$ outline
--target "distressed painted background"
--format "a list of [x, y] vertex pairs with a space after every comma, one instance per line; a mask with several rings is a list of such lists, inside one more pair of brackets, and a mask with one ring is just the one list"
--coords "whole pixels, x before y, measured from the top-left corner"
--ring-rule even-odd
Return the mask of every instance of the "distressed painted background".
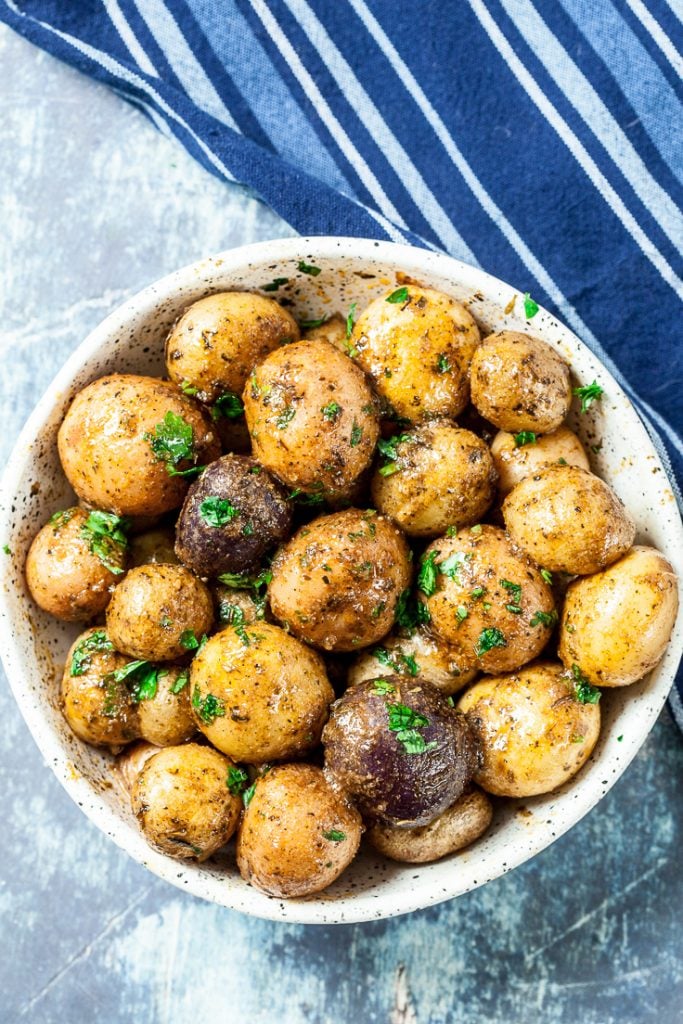
[[[683, 1021], [683, 798], [683, 742], [666, 712], [626, 776], [590, 817], [529, 865], [451, 904], [388, 922], [320, 929], [260, 922], [198, 902], [172, 889], [138, 867], [91, 826], [62, 791], [36, 750], [3, 680], [0, 689], [0, 785], [4, 835], [0, 860], [0, 1021], [148, 1024], [206, 1021], [299, 1024], [466, 1024], [645, 1024]], [[25, 417], [61, 362], [95, 324], [132, 292], [171, 269], [221, 248], [290, 233], [285, 225], [259, 203], [207, 176], [129, 106], [0, 28], [0, 464], [4, 461]]]

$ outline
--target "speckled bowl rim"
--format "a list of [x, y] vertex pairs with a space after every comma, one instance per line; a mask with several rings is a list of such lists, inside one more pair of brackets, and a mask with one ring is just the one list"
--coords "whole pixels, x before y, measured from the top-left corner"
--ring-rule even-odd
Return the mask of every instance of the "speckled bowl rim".
[[[560, 823], [549, 822], [509, 848], [493, 869], [475, 878], [472, 871], [449, 870], [450, 858], [428, 867], [443, 869], [429, 875], [430, 885], [419, 885], [420, 867], [412, 865], [397, 870], [411, 870], [417, 883], [396, 893], [389, 876], [368, 899], [366, 893], [336, 898], [330, 894], [289, 902], [268, 897], [243, 883], [238, 889], [223, 887], [215, 876], [206, 875], [198, 866], [176, 861], [150, 849], [138, 831], [107, 805], [86, 779], [76, 773], [60, 735], [49, 728], [22, 680], [32, 670], [14, 635], [8, 592], [9, 573], [4, 570], [0, 592], [0, 632], [2, 660], [16, 700], [38, 748], [67, 792], [92, 822], [137, 861], [182, 890], [224, 906], [266, 919], [304, 923], [331, 924], [380, 919], [425, 908], [470, 891], [532, 858], [584, 817], [616, 782], [641, 747], [654, 724], [671, 688], [683, 647], [683, 631], [680, 613], [670, 646], [658, 668], [638, 688], [647, 687], [647, 701], [638, 718], [638, 724], [617, 748], [611, 741], [600, 756], [606, 759], [602, 782], [588, 791], [580, 776], [571, 784], [574, 800], [568, 803], [569, 792], [559, 791], [555, 803], [569, 806]], [[19, 481], [32, 456], [31, 445], [48, 420], [57, 395], [68, 390], [85, 360], [99, 352], [109, 341], [112, 330], [142, 310], [151, 313], [189, 281], [196, 280], [208, 269], [231, 273], [252, 264], [271, 265], [302, 258], [365, 260], [380, 261], [391, 270], [444, 276], [503, 305], [515, 289], [482, 271], [444, 255], [406, 245], [362, 239], [330, 237], [293, 238], [251, 244], [227, 251], [189, 265], [153, 283], [118, 308], [90, 333], [62, 367], [26, 422], [3, 474], [0, 495], [16, 495]], [[635, 434], [641, 446], [635, 456], [649, 459], [648, 472], [655, 463], [665, 480], [665, 472], [640, 419], [609, 371], [567, 327], [542, 308], [530, 330], [541, 337], [549, 335], [580, 354], [584, 368], [608, 382], [609, 391], [622, 402], [621, 414], [628, 418], [626, 435]], [[660, 545], [669, 558], [683, 550], [683, 526], [677, 512], [672, 516], [670, 545]], [[12, 536], [11, 500], [3, 500], [0, 510], [0, 545]]]

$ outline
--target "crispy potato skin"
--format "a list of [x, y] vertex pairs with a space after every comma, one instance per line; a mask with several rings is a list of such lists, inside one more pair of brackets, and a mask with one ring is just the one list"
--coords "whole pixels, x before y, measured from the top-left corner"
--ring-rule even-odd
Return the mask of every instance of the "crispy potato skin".
[[76, 648], [95, 633], [104, 631], [99, 627], [87, 630], [79, 636], [70, 649], [63, 673], [61, 688], [61, 708], [67, 722], [78, 738], [94, 746], [118, 747], [137, 739], [140, 735], [137, 707], [132, 701], [125, 683], [116, 683], [106, 680], [110, 674], [126, 665], [131, 660], [116, 651], [91, 651], [82, 675], [72, 675], [72, 660]]
[[438, 417], [454, 418], [465, 408], [469, 399], [469, 369], [474, 352], [480, 341], [480, 334], [475, 320], [464, 306], [449, 296], [436, 290], [408, 285], [408, 300], [399, 304], [386, 301], [393, 291], [374, 300], [363, 312], [356, 322], [351, 337], [352, 352], [356, 351], [355, 360], [370, 377], [379, 393], [398, 415], [417, 422], [425, 418]]
[[[548, 614], [554, 611], [553, 591], [543, 579], [536, 564], [497, 527], [483, 525], [472, 530], [464, 530], [454, 537], [444, 537], [432, 542], [423, 556], [426, 560], [434, 553], [437, 568], [453, 556], [460, 561], [451, 576], [438, 569], [435, 592], [425, 599], [431, 618], [431, 630], [447, 645], [466, 667], [477, 667], [488, 673], [511, 671], [538, 656], [550, 637], [554, 623], [545, 624], [536, 618], [537, 613]], [[481, 635], [490, 628], [502, 631], [505, 644], [482, 651]], [[510, 609], [521, 608], [520, 613]], [[466, 615], [458, 614], [460, 608]]]
[[397, 527], [386, 517], [355, 508], [318, 518], [298, 531], [278, 553], [272, 565], [273, 578], [269, 588], [270, 607], [275, 617], [288, 625], [293, 633], [310, 644], [328, 651], [351, 651], [375, 642], [392, 628], [397, 600], [410, 581], [410, 564], [407, 544]]
[[160, 528], [141, 533], [130, 540], [129, 555], [131, 566], [137, 566], [151, 564], [178, 564], [178, 558], [174, 551], [175, 533], [172, 528]]
[[410, 829], [388, 827], [376, 824], [368, 830], [367, 837], [372, 846], [385, 856], [402, 863], [427, 863], [435, 861], [470, 845], [483, 835], [491, 823], [493, 811], [491, 803], [485, 793], [474, 787], [467, 791], [448, 808], [427, 825]]
[[560, 627], [560, 658], [568, 669], [577, 663], [586, 678], [594, 685], [612, 687], [628, 685], [641, 679], [659, 662], [669, 641], [678, 610], [678, 587], [673, 567], [661, 553], [652, 547], [636, 546], [624, 556], [602, 571], [575, 581], [568, 587]]
[[246, 292], [223, 292], [207, 296], [192, 304], [173, 327], [166, 341], [166, 364], [170, 378], [177, 383], [198, 388], [197, 398], [210, 405], [226, 391], [240, 396], [247, 378], [255, 366], [287, 340], [296, 341], [299, 337], [299, 327], [289, 312], [272, 299]]
[[[213, 745], [238, 761], [254, 764], [302, 756], [317, 746], [333, 695], [321, 657], [279, 628], [263, 621], [242, 629], [227, 628], [210, 638], [192, 661], [190, 679], [192, 702], [197, 725]], [[209, 694], [218, 701], [219, 713], [208, 720], [201, 714]]]
[[90, 548], [89, 540], [81, 534], [89, 513], [77, 507], [65, 510], [55, 522], [48, 522], [36, 535], [28, 552], [25, 570], [28, 587], [35, 602], [43, 609], [63, 621], [87, 621], [105, 610], [110, 600], [113, 587], [119, 582], [126, 565], [126, 552], [122, 546], [112, 542], [107, 558], [108, 562], [122, 571], [118, 574], [110, 570]]
[[115, 590], [107, 612], [107, 630], [116, 648], [136, 658], [154, 661], [172, 661], [187, 654], [187, 649], [180, 641], [181, 634], [191, 630], [198, 640], [211, 629], [214, 616], [213, 603], [209, 589], [183, 566], [163, 564], [151, 564], [135, 567]]
[[362, 819], [343, 793], [330, 785], [320, 768], [308, 764], [291, 764], [276, 767], [258, 779], [253, 796], [245, 812], [238, 838], [237, 859], [239, 870], [244, 879], [270, 895], [282, 897], [301, 897], [321, 891], [335, 881], [357, 854], [362, 830]]
[[459, 691], [477, 676], [479, 670], [461, 667], [462, 660], [440, 640], [419, 628], [410, 635], [392, 634], [382, 639], [380, 646], [361, 652], [348, 671], [348, 685], [352, 686], [367, 679], [376, 679], [379, 671], [388, 678], [394, 675], [409, 675], [407, 659], [414, 659], [417, 677], [433, 684], [445, 695], [451, 695]]
[[174, 858], [203, 861], [227, 842], [236, 831], [242, 807], [241, 799], [231, 794], [227, 786], [227, 773], [233, 762], [216, 750], [194, 743], [165, 747], [147, 759], [132, 785], [131, 800], [132, 808], [149, 843], [156, 848]]
[[538, 435], [534, 443], [516, 446], [514, 435], [505, 431], [499, 431], [492, 441], [491, 453], [498, 475], [498, 492], [502, 499], [522, 480], [553, 464], [558, 464], [561, 458], [565, 463], [590, 471], [589, 460], [578, 436], [566, 427], [562, 426], [550, 434]]
[[493, 502], [497, 476], [488, 446], [471, 431], [460, 429], [448, 421], [438, 421], [413, 428], [406, 436], [410, 439], [397, 444], [396, 472], [385, 476], [376, 468], [371, 485], [373, 503], [382, 512], [394, 519], [408, 536], [433, 537], [440, 535], [451, 525], [458, 528], [478, 522]]
[[173, 746], [189, 740], [196, 732], [195, 720], [190, 707], [190, 683], [186, 683], [178, 693], [173, 693], [172, 688], [182, 673], [188, 671], [184, 666], [166, 665], [159, 673], [157, 683], [157, 692], [153, 698], [140, 701], [137, 707], [140, 733], [144, 740], [158, 747]]
[[541, 565], [548, 569], [579, 575], [587, 575], [603, 569], [629, 550], [635, 538], [635, 524], [615, 492], [601, 479], [578, 467], [554, 465], [546, 468], [520, 482], [505, 499], [502, 509], [506, 527], [514, 541]]
[[[187, 489], [187, 480], [181, 476], [170, 476], [165, 462], [157, 459], [145, 435], [151, 434], [169, 411], [180, 416], [192, 427], [197, 464], [207, 464], [220, 455], [219, 440], [209, 420], [194, 401], [182, 393], [174, 384], [154, 378], [122, 374], [114, 374], [94, 381], [76, 395], [59, 430], [58, 445], [61, 462], [66, 476], [79, 498], [97, 508], [123, 515], [158, 515], [180, 506]], [[186, 461], [178, 467], [184, 470], [190, 465]]]
[[290, 487], [313, 493], [321, 490], [331, 494], [346, 493], [371, 462], [379, 432], [376, 401], [362, 371], [346, 356], [325, 340], [306, 340], [277, 350], [255, 369], [244, 390], [245, 419], [252, 438], [254, 455], [269, 471]]
[[473, 355], [471, 370], [471, 390], [473, 403], [482, 416], [499, 428], [510, 432], [529, 431], [549, 433], [558, 428], [567, 416], [572, 399], [569, 366], [551, 346], [533, 336], [513, 331], [502, 331], [488, 336]]
[[[213, 462], [190, 488], [183, 504], [177, 524], [175, 551], [182, 562], [200, 577], [216, 576], [224, 572], [237, 573], [252, 569], [266, 551], [288, 535], [292, 518], [292, 507], [283, 488], [251, 457], [228, 454]], [[213, 498], [227, 500], [239, 514], [221, 526], [213, 526], [202, 513], [202, 503]]]
[[[470, 782], [478, 760], [477, 746], [466, 720], [448, 704], [445, 696], [434, 686], [418, 678], [391, 676], [362, 681], [349, 689], [332, 707], [329, 720], [323, 731], [326, 774], [349, 793], [363, 815], [368, 820], [405, 828], [427, 824], [460, 797]], [[392, 705], [402, 705], [427, 719], [428, 724], [419, 730], [427, 746], [433, 742], [437, 745], [420, 753], [410, 753], [390, 728], [389, 712]], [[378, 681], [385, 692], [377, 692]]]
[[514, 673], [480, 680], [467, 690], [458, 703], [480, 743], [484, 760], [475, 774], [475, 781], [488, 792], [498, 796], [527, 797], [553, 791], [574, 776], [589, 757], [597, 741], [600, 729], [599, 704], [582, 704], [575, 697], [572, 681], [561, 665], [540, 660]]

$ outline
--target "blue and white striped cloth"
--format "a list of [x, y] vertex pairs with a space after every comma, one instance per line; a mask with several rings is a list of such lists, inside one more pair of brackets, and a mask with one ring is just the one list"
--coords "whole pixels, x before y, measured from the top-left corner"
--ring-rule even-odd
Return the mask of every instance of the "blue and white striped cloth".
[[[680, 0], [275, 0], [0, 0], [0, 18], [33, 42], [111, 87], [146, 113], [161, 131], [173, 134], [211, 173], [245, 184], [303, 234], [342, 234], [406, 240], [447, 251], [529, 291], [575, 330], [621, 381], [649, 426], [672, 480], [683, 475], [682, 414], [683, 346], [680, 333], [683, 266], [683, 5]], [[674, 695], [674, 708], [683, 727], [683, 705]]]

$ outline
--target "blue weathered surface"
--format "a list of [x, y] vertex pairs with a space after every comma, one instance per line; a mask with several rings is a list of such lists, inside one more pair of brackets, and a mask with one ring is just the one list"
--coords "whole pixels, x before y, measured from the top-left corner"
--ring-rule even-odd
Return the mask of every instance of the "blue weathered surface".
[[[634, 765], [588, 819], [525, 867], [455, 902], [404, 918], [354, 927], [312, 928], [260, 922], [188, 898], [145, 872], [86, 821], [43, 763], [3, 681], [0, 687], [0, 778], [4, 824], [0, 884], [0, 1021], [73, 1024], [100, 1019], [109, 1024], [194, 1024], [208, 1019], [285, 1024], [479, 1024], [673, 1024], [683, 1018], [683, 880], [681, 875], [683, 742], [665, 712]], [[132, 292], [165, 272], [220, 248], [291, 232], [273, 214], [239, 191], [215, 182], [127, 105], [2, 30], [0, 34], [0, 205], [3, 229], [0, 250], [0, 464], [33, 403], [64, 359], [91, 327]]]

